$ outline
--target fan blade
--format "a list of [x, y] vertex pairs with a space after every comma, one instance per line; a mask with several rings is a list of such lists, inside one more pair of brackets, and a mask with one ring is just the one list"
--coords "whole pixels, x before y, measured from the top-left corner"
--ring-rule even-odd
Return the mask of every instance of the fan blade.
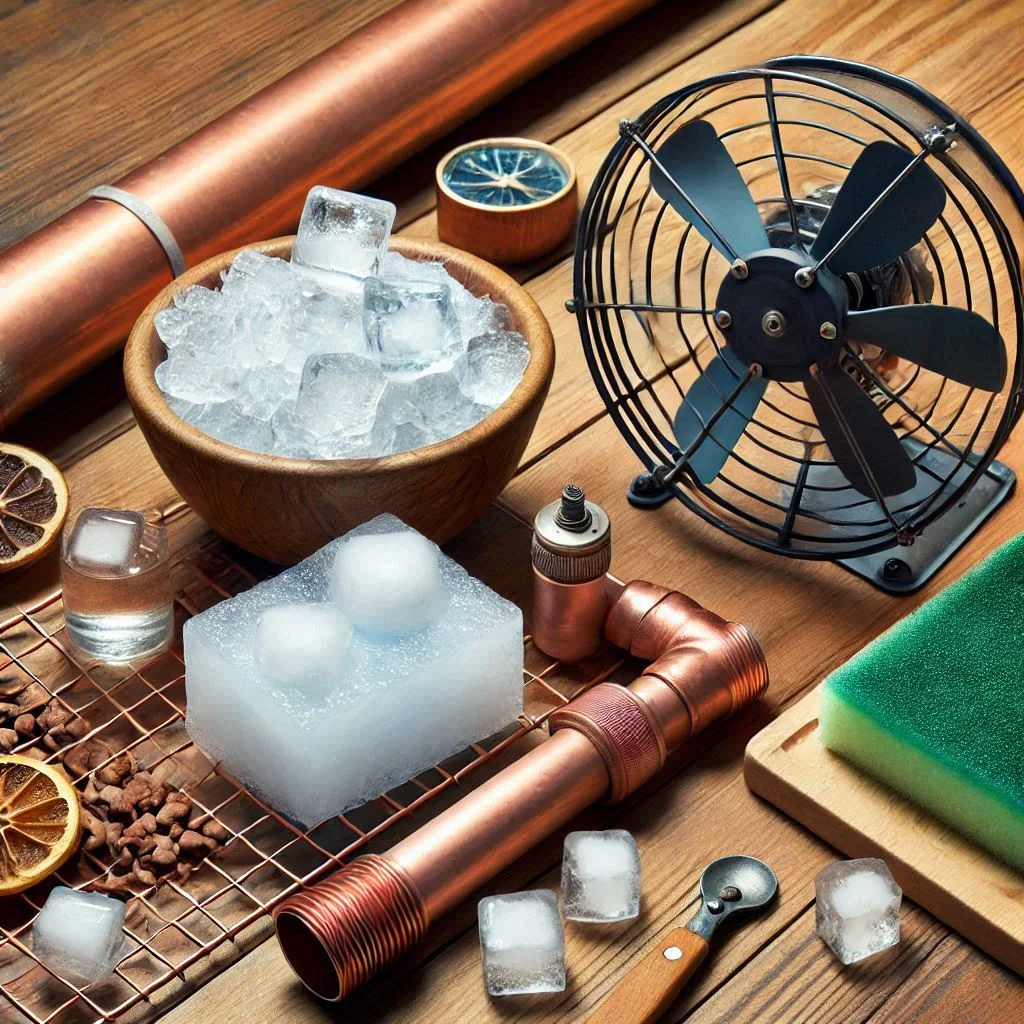
[[[700, 119], [683, 125], [664, 141], [655, 155], [667, 174], [652, 164], [650, 174], [651, 185], [660, 197], [667, 202], [709, 242], [729, 260], [769, 247], [769, 241], [756, 206], [739, 171], [711, 124]], [[702, 212], [700, 216], [690, 201]], [[710, 227], [709, 220], [721, 237]]]
[[[914, 486], [916, 479], [915, 467], [892, 427], [866, 392], [836, 364], [823, 371], [823, 382], [813, 378], [805, 382], [808, 396], [817, 418], [820, 430], [836, 464], [852, 486], [864, 495], [873, 496], [872, 490], [843, 429], [844, 422], [853, 437], [883, 496], [899, 494]], [[836, 406], [835, 411], [826, 392], [826, 386]]]
[[1002, 389], [1007, 369], [1005, 346], [996, 328], [977, 313], [957, 307], [927, 304], [916, 304], [849, 313], [845, 329], [845, 338], [861, 343], [872, 344], [934, 372], [972, 387], [994, 392]]
[[[681, 451], [686, 451], [703, 432], [704, 426], [724, 405], [746, 375], [748, 369], [726, 349], [709, 363], [687, 392], [674, 420], [674, 431]], [[751, 377], [744, 385], [735, 399], [714, 424], [709, 433], [690, 456], [689, 465], [699, 480], [709, 485], [718, 475], [753, 416], [767, 386], [767, 381], [760, 377]]]
[[[887, 197], [828, 262], [828, 268], [837, 274], [869, 269], [900, 257], [915, 245], [936, 220], [944, 208], [946, 193], [941, 181], [930, 168], [921, 162]], [[812, 258], [821, 259], [910, 163], [914, 157], [904, 149], [887, 142], [875, 142], [866, 147], [852, 166], [810, 250]]]

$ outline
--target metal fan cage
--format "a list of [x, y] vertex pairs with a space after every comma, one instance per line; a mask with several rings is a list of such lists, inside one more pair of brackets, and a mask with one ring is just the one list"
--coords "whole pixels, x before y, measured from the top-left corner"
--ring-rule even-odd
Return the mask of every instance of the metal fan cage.
[[[716, 480], [705, 485], [687, 470], [673, 432], [673, 416], [689, 386], [725, 344], [713, 321], [715, 295], [729, 263], [651, 189], [645, 151], [625, 130], [598, 172], [581, 217], [575, 263], [573, 303], [591, 373], [616, 425], [658, 485], [708, 522], [759, 548], [805, 558], [848, 558], [884, 550], [915, 537], [960, 501], [987, 471], [1021, 412], [1022, 287], [1015, 241], [1024, 238], [1024, 194], [1000, 158], [968, 123], [914, 83], [875, 68], [828, 58], [790, 57], [704, 79], [657, 102], [633, 123], [652, 150], [687, 120], [711, 121], [747, 183], [764, 219], [781, 209], [794, 223], [814, 211], [816, 189], [840, 183], [863, 147], [884, 139], [917, 153], [934, 127], [956, 124], [956, 145], [927, 159], [947, 192], [946, 209], [913, 252], [935, 281], [933, 301], [974, 310], [994, 323], [1006, 344], [1008, 373], [1000, 393], [981, 392], [904, 361], [884, 371], [850, 354], [851, 371], [868, 390], [912, 456], [919, 480], [913, 491], [881, 502], [853, 490], [832, 461], [801, 383], [771, 382], [764, 399]], [[914, 302], [924, 301], [907, 253], [902, 259]]]

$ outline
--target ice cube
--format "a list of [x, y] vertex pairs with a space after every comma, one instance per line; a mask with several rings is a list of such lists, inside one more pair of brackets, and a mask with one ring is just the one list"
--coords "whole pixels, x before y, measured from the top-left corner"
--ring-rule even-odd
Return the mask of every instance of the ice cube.
[[433, 369], [442, 370], [451, 367], [454, 359], [463, 351], [463, 344], [448, 285], [430, 281], [407, 281], [392, 285], [377, 278], [369, 278], [365, 283], [364, 324], [368, 346], [377, 355], [384, 371], [391, 375], [409, 379]]
[[815, 879], [817, 933], [843, 964], [852, 964], [898, 944], [900, 937], [899, 913], [903, 892], [895, 882], [885, 862], [874, 857], [833, 863], [821, 871]]
[[274, 606], [263, 612], [256, 625], [256, 660], [264, 677], [269, 683], [302, 690], [312, 698], [324, 695], [343, 672], [352, 640], [353, 631], [351, 623], [337, 607], [328, 603], [294, 603]]
[[469, 341], [463, 361], [462, 389], [475, 403], [495, 408], [506, 400], [521, 380], [530, 358], [529, 346], [521, 334], [511, 331], [492, 331], [473, 338]]
[[378, 199], [317, 185], [308, 193], [292, 254], [292, 262], [301, 268], [334, 272], [363, 277], [376, 273], [387, 246], [396, 211], [394, 204]]
[[454, 369], [443, 372], [425, 374], [406, 384], [407, 399], [413, 411], [410, 421], [434, 441], [452, 437], [478, 422], [490, 411], [489, 407], [479, 407], [462, 391], [458, 375]]
[[407, 530], [386, 534], [371, 534], [352, 536], [339, 547], [332, 569], [330, 589], [332, 598], [359, 630], [381, 638], [397, 636], [426, 628], [445, 612], [446, 595], [442, 580], [437, 546], [416, 532]]
[[32, 945], [34, 956], [61, 977], [79, 986], [98, 982], [110, 974], [124, 953], [126, 945], [123, 930], [125, 903], [103, 894], [81, 892], [62, 886], [56, 886], [50, 892], [32, 927]]
[[135, 511], [91, 507], [85, 509], [79, 514], [68, 541], [65, 556], [71, 564], [91, 570], [99, 569], [110, 575], [127, 575], [131, 573], [142, 538], [145, 522], [143, 513]]
[[228, 402], [207, 404], [193, 416], [192, 423], [206, 434], [228, 444], [254, 451], [264, 451], [269, 447], [271, 439], [271, 429], [269, 421], [257, 418], [242, 411], [238, 400]]
[[500, 996], [563, 991], [566, 983], [564, 957], [564, 936], [555, 893], [545, 889], [485, 897], [478, 903], [478, 919], [485, 987], [490, 996]]
[[370, 358], [348, 353], [329, 353], [310, 357], [304, 366], [294, 411], [296, 422], [318, 436], [337, 434], [346, 436], [367, 434], [373, 427], [378, 406], [386, 381], [380, 367]]
[[191, 618], [184, 626], [187, 709], [186, 727], [193, 741], [278, 811], [308, 826], [380, 795], [466, 747], [510, 725], [522, 711], [523, 648], [521, 612], [445, 556], [438, 554], [444, 609], [427, 630], [383, 641], [357, 629], [343, 670], [325, 694], [313, 699], [299, 690], [269, 684], [256, 665], [256, 626], [267, 609], [280, 605], [327, 602], [337, 552], [354, 538], [412, 533], [396, 517], [385, 514], [329, 544], [297, 566]]
[[617, 921], [635, 918], [639, 915], [640, 892], [640, 865], [639, 856], [633, 836], [627, 830], [572, 831], [565, 837], [561, 885], [563, 910], [567, 919], [586, 922]]

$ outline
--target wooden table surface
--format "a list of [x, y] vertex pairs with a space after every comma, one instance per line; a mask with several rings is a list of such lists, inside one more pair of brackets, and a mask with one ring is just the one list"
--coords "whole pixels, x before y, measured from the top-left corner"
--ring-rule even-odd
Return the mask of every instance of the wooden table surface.
[[[550, 319], [559, 352], [553, 388], [522, 467], [495, 507], [451, 548], [502, 587], [522, 592], [530, 517], [570, 478], [579, 480], [612, 515], [616, 541], [613, 571], [622, 578], [649, 578], [691, 594], [719, 614], [748, 623], [766, 648], [773, 678], [767, 700], [714, 732], [677, 775], [659, 780], [623, 806], [589, 812], [584, 820], [631, 829], [638, 838], [644, 869], [644, 915], [614, 936], [571, 929], [566, 938], [571, 981], [562, 995], [490, 1002], [482, 987], [473, 901], [468, 901], [429, 939], [417, 960], [339, 1011], [317, 1003], [298, 985], [273, 941], [265, 943], [166, 1015], [167, 1024], [356, 1020], [382, 1022], [572, 1021], [583, 1020], [657, 937], [679, 920], [705, 862], [740, 850], [766, 858], [779, 874], [782, 895], [776, 910], [732, 935], [665, 1019], [699, 1022], [951, 1022], [1024, 1020], [1024, 984], [919, 908], [905, 904], [899, 949], [848, 969], [840, 966], [814, 936], [813, 878], [838, 853], [746, 791], [741, 772], [743, 745], [765, 722], [868, 641], [1020, 529], [1022, 496], [1015, 496], [922, 593], [910, 598], [887, 598], [834, 565], [783, 560], [734, 543], [672, 503], [653, 513], [629, 508], [623, 490], [636, 465], [595, 393], [564, 301], [571, 293], [571, 260], [565, 251], [519, 273]], [[0, 0], [0, 169], [4, 180], [0, 245], [8, 244], [80, 199], [87, 189], [130, 169], [389, 6], [388, 0], [279, 0], [154, 0], [130, 4], [107, 0]], [[785, 53], [813, 52], [870, 62], [916, 79], [971, 120], [1019, 176], [1024, 177], [1024, 12], [1019, 0], [849, 0], [841, 6], [813, 0], [669, 1], [538, 78], [455, 134], [458, 139], [509, 131], [555, 141], [575, 158], [584, 191], [616, 135], [618, 119], [640, 112], [659, 96], [703, 76]], [[10, 437], [50, 451], [67, 472], [75, 507], [98, 504], [166, 506], [175, 496], [131, 420], [113, 361], [15, 426]], [[438, 147], [385, 177], [375, 190], [399, 199], [405, 233], [434, 237], [429, 182]], [[491, 890], [556, 885], [561, 836], [537, 849], [496, 880]], [[0, 589], [0, 617], [55, 585], [56, 562], [50, 558]], [[1024, 472], [1024, 432], [1018, 431], [1001, 456], [1018, 473]], [[174, 534], [180, 545], [205, 530], [193, 517]]]

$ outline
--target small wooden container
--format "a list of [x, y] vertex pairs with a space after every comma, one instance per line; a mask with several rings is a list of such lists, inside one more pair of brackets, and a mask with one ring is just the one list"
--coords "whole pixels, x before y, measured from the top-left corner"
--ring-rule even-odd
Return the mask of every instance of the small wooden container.
[[[439, 239], [496, 263], [516, 264], [535, 259], [557, 248], [573, 231], [577, 210], [577, 182], [575, 168], [566, 154], [542, 142], [518, 138], [491, 138], [475, 141], [453, 149], [440, 160], [436, 169], [437, 223]], [[490, 205], [474, 201], [453, 191], [445, 180], [445, 172], [451, 163], [468, 150], [503, 146], [538, 150], [551, 156], [567, 173], [567, 181], [559, 191], [539, 201], [513, 206]]]
[[[279, 564], [295, 563], [349, 529], [383, 512], [391, 512], [438, 543], [443, 543], [481, 515], [514, 474], [532, 432], [550, 384], [554, 362], [554, 344], [547, 321], [530, 295], [507, 274], [475, 257], [440, 244], [420, 242], [394, 237], [390, 247], [410, 258], [444, 262], [449, 272], [474, 293], [508, 305], [515, 327], [529, 343], [530, 358], [523, 377], [509, 398], [484, 420], [451, 439], [408, 452], [371, 459], [310, 460], [255, 453], [212, 438], [177, 416], [169, 407], [155, 381], [154, 370], [166, 355], [153, 323], [155, 315], [173, 301], [174, 295], [195, 284], [216, 287], [238, 250], [222, 254], [192, 268], [159, 293], [137, 321], [125, 348], [124, 367], [128, 396], [141, 429], [159, 465], [182, 496], [213, 529], [246, 550]], [[286, 237], [250, 246], [272, 256], [288, 258], [294, 238]]]

